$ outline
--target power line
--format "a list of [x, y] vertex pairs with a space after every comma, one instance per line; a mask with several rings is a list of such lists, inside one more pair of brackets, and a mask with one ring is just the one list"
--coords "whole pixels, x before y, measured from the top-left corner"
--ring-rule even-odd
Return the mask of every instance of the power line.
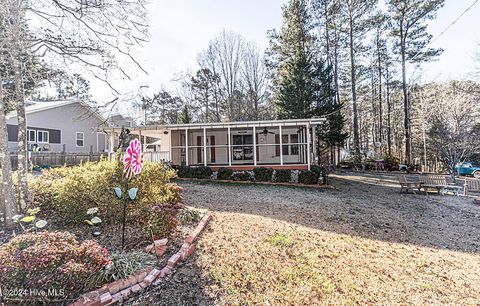
[[[476, 0], [468, 7], [454, 20], [429, 44], [433, 44], [436, 41], [456, 23], [471, 9], [474, 5], [478, 3], [479, 0]], [[411, 60], [415, 59], [421, 52], [422, 51], [418, 51], [410, 60]]]

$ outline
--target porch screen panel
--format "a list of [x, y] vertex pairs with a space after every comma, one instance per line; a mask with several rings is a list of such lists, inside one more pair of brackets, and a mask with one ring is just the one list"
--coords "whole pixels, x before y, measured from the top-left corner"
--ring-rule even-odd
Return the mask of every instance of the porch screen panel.
[[261, 126], [256, 128], [256, 139], [257, 165], [280, 165], [280, 132], [278, 126]]
[[305, 126], [296, 126], [292, 127], [282, 127], [282, 152], [284, 164], [306, 164], [307, 148], [307, 143], [306, 130]]

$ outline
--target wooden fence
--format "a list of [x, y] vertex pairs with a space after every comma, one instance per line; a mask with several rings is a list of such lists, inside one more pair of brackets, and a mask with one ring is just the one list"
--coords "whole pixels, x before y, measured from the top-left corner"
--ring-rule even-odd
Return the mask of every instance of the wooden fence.
[[[81, 163], [89, 161], [94, 162], [98, 162], [102, 157], [109, 158], [108, 153], [96, 153], [92, 152], [82, 153], [60, 152], [28, 152], [30, 165], [37, 166], [72, 166], [81, 164]], [[163, 151], [159, 152], [144, 152], [144, 161], [159, 163], [167, 162], [170, 160], [168, 151]], [[18, 157], [16, 153], [10, 153], [11, 165], [14, 170], [18, 168]], [[112, 158], [115, 158], [115, 153], [113, 153]]]
[[[65, 165], [69, 166], [78, 165], [84, 162], [90, 161], [94, 162], [98, 162], [102, 157], [107, 157], [107, 153], [96, 153], [92, 152], [86, 153], [55, 152], [54, 152], [28, 152], [29, 160], [30, 165], [37, 166], [61, 166]], [[12, 169], [18, 169], [18, 155], [15, 153], [11, 153], [10, 156], [11, 161]]]

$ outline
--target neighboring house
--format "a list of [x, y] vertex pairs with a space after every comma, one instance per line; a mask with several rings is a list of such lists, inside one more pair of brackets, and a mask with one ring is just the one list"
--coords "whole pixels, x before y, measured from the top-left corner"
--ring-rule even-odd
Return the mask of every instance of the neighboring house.
[[[28, 149], [31, 150], [36, 147], [43, 151], [60, 152], [64, 150], [67, 152], [104, 152], [108, 151], [106, 135], [103, 131], [101, 127], [110, 125], [103, 117], [92, 109], [89, 105], [82, 101], [78, 100], [64, 100], [66, 101], [32, 102], [27, 102], [26, 111]], [[10, 151], [16, 151], [18, 147], [18, 126], [16, 112], [7, 114], [7, 126], [9, 147]]]
[[[279, 120], [246, 122], [210, 123], [141, 126], [129, 128], [130, 133], [140, 139], [146, 149], [145, 160], [168, 160], [177, 165], [202, 165], [214, 167], [230, 167], [238, 169], [250, 169], [254, 167], [267, 166], [276, 168], [299, 169], [307, 169], [315, 160], [315, 131], [325, 120], [320, 118], [302, 119]], [[114, 127], [104, 128], [108, 134], [113, 136], [111, 141], [118, 138], [122, 128]], [[154, 145], [157, 149], [153, 152], [149, 149]]]
[[122, 114], [117, 113], [116, 114], [112, 114], [109, 118], [109, 121], [112, 126], [117, 127], [131, 128], [134, 124], [134, 120], [130, 117], [121, 115]]

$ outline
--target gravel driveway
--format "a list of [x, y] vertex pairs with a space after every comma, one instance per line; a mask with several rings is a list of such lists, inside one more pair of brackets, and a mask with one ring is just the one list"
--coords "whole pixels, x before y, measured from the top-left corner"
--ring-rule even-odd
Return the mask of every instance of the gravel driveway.
[[352, 173], [331, 176], [331, 183], [338, 190], [323, 190], [255, 185], [228, 185], [205, 183], [181, 183], [185, 190], [185, 202], [190, 205], [215, 211], [246, 213], [285, 221], [312, 228], [374, 239], [468, 252], [480, 252], [480, 207], [473, 204], [471, 198], [456, 197], [451, 196], [400, 194], [395, 175], [366, 175]]

